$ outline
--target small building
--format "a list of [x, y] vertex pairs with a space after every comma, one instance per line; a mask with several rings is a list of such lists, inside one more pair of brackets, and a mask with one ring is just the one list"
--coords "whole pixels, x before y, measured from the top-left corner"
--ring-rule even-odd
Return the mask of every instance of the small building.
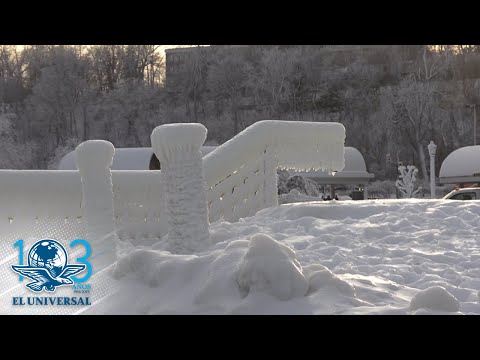
[[479, 186], [480, 182], [480, 145], [468, 146], [457, 149], [448, 155], [443, 162], [440, 169], [439, 178], [439, 182], [442, 184], [456, 184], [459, 188], [468, 187], [472, 187]]
[[[300, 175], [313, 180], [320, 185], [329, 185], [331, 189], [330, 191], [333, 198], [335, 195], [335, 187], [339, 185], [351, 185], [352, 187], [353, 198], [356, 200], [355, 196], [367, 199], [368, 195], [366, 189], [366, 185], [374, 178], [374, 174], [368, 172], [364, 158], [360, 152], [356, 148], [350, 147], [345, 147], [345, 166], [343, 170], [334, 175], [330, 175], [325, 171], [314, 171], [293, 173], [296, 175]], [[357, 187], [364, 190], [356, 190]]]
[[[111, 169], [114, 170], [160, 170], [161, 164], [151, 148], [115, 148], [115, 152]], [[72, 151], [63, 157], [58, 166], [58, 170], [77, 170], [75, 159], [75, 151]], [[202, 146], [201, 151], [204, 156], [212, 151], [217, 147], [213, 146]]]

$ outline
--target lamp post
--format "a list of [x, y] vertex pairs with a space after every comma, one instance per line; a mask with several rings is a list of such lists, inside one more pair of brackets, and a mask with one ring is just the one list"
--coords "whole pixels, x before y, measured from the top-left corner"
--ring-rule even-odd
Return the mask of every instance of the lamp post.
[[432, 140], [428, 146], [427, 145], [430, 158], [430, 186], [431, 198], [435, 200], [435, 156], [437, 147]]

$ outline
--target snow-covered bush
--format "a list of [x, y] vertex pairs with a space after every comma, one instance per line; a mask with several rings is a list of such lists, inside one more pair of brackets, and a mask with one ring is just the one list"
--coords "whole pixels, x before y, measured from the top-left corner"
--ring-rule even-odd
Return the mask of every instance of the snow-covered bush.
[[277, 170], [278, 178], [278, 195], [286, 194], [290, 193], [293, 189], [297, 190], [302, 194], [309, 196], [315, 197], [319, 197], [320, 193], [317, 184], [312, 180], [299, 175], [290, 176], [287, 170]]
[[417, 182], [416, 176], [419, 170], [415, 166], [411, 165], [406, 166], [400, 165], [398, 169], [400, 173], [399, 178], [395, 184], [397, 188], [401, 193], [402, 197], [406, 198], [410, 198], [415, 197], [422, 188], [421, 186], [416, 189], [416, 180]]
[[288, 190], [296, 189], [308, 196], [314, 196], [319, 197], [320, 193], [317, 186], [315, 182], [309, 179], [299, 175], [296, 175], [289, 178], [286, 185]]

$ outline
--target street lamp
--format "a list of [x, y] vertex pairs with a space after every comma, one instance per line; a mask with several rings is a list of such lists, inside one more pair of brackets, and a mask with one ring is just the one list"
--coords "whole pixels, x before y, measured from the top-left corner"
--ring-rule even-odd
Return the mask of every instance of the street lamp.
[[436, 195], [435, 194], [435, 156], [437, 147], [432, 140], [428, 146], [427, 146], [430, 157], [430, 185], [431, 199], [435, 199]]

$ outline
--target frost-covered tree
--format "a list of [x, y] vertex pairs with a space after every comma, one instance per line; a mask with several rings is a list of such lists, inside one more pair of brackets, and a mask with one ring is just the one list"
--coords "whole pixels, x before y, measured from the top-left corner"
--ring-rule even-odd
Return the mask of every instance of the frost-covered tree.
[[210, 59], [204, 47], [198, 46], [186, 57], [184, 61], [183, 72], [179, 78], [177, 83], [174, 84], [173, 95], [180, 104], [185, 107], [188, 120], [192, 122], [198, 122], [201, 113], [205, 116], [205, 107], [204, 103], [207, 93], [208, 62]]
[[24, 143], [19, 140], [14, 127], [14, 123], [16, 119], [16, 114], [5, 112], [2, 105], [0, 108], [0, 169], [16, 169], [29, 168], [32, 164], [32, 160], [34, 153], [34, 147], [32, 142]]
[[288, 80], [293, 78], [301, 56], [300, 52], [296, 49], [283, 49], [276, 46], [271, 46], [264, 50], [257, 66], [252, 68], [248, 75], [248, 80], [249, 86], [255, 97], [257, 102], [268, 108], [271, 116], [277, 116], [280, 110], [280, 105], [289, 99], [294, 90], [293, 83]]
[[229, 53], [219, 52], [215, 60], [215, 64], [211, 66], [208, 75], [207, 83], [210, 94], [217, 102], [226, 102], [233, 118], [233, 132], [232, 136], [236, 135], [241, 130], [240, 125], [239, 110], [240, 104], [245, 87], [245, 83], [247, 78], [247, 63], [244, 59]]
[[452, 150], [472, 144], [473, 112], [467, 105], [479, 104], [480, 53], [478, 45], [436, 46], [409, 45], [371, 46], [267, 45], [197, 47], [176, 53], [172, 59], [170, 73], [174, 74], [167, 83], [162, 82], [166, 65], [158, 45], [101, 45], [85, 46], [28, 45], [21, 47], [0, 45], [0, 103], [10, 105], [9, 113], [15, 115], [11, 130], [18, 143], [39, 143], [35, 168], [45, 168], [70, 139], [108, 139], [117, 146], [147, 146], [150, 132], [156, 125], [172, 122], [202, 122], [209, 130], [209, 141], [222, 143], [247, 126], [261, 119], [275, 118], [289, 120], [342, 122], [349, 133], [346, 145], [356, 147], [364, 157], [369, 171], [375, 173], [377, 179], [396, 179], [398, 161], [418, 164], [420, 180], [428, 170], [426, 146], [433, 139], [438, 145], [438, 165]]
[[383, 89], [382, 94], [384, 98], [382, 103], [383, 109], [394, 127], [404, 134], [408, 146], [415, 155], [420, 165], [423, 180], [428, 179], [426, 160], [425, 148], [431, 134], [434, 122], [437, 117], [444, 116], [438, 104], [438, 99], [441, 95], [435, 83], [418, 81], [414, 76], [410, 76], [402, 80], [398, 87], [390, 87]]
[[63, 157], [69, 153], [69, 152], [74, 151], [77, 146], [81, 143], [81, 140], [77, 138], [66, 139], [65, 144], [61, 145], [55, 149], [54, 155], [51, 157], [48, 163], [48, 169], [58, 169], [58, 166]]
[[89, 92], [87, 77], [88, 65], [84, 59], [78, 58], [71, 47], [55, 47], [50, 51], [45, 64], [40, 70], [40, 75], [32, 89], [32, 95], [28, 98], [30, 131], [42, 135], [42, 152], [46, 155], [45, 162], [53, 154], [54, 150], [68, 139], [74, 137], [79, 138], [85, 125], [85, 118], [83, 113], [85, 101], [85, 97]]
[[411, 165], [405, 166], [402, 165], [398, 167], [399, 173], [398, 179], [395, 184], [397, 188], [404, 198], [411, 198], [415, 196], [422, 188], [421, 186], [417, 188], [416, 185], [417, 180], [416, 177], [418, 170], [415, 166]]

